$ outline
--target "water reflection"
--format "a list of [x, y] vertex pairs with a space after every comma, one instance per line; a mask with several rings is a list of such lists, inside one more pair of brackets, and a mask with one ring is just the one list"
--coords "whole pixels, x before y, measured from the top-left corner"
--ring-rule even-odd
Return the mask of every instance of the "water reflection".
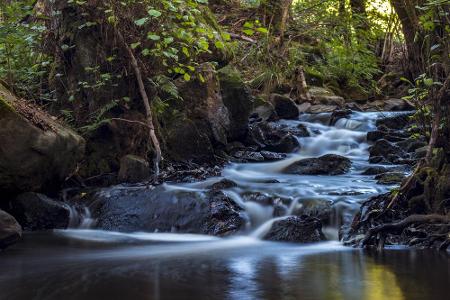
[[18, 245], [3, 253], [0, 262], [0, 299], [16, 300], [29, 299], [138, 299], [201, 299], [371, 299], [375, 300], [386, 299], [446, 299], [450, 291], [448, 255], [431, 252], [404, 250], [390, 250], [381, 255], [343, 247], [337, 241], [303, 246], [259, 241], [226, 240], [170, 243], [157, 243], [150, 241], [127, 244], [99, 244], [92, 241], [69, 240], [57, 235], [35, 235], [26, 238], [25, 243]]

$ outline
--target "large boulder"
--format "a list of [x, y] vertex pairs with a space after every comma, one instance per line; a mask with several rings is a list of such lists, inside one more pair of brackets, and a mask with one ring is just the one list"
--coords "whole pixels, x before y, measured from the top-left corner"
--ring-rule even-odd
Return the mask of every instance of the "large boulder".
[[333, 202], [329, 200], [325, 199], [315, 198], [309, 199], [302, 199], [296, 207], [294, 207], [293, 214], [299, 216], [306, 215], [312, 217], [318, 218], [323, 222], [328, 222], [330, 218], [332, 211], [332, 206]]
[[90, 207], [93, 217], [97, 220], [96, 228], [100, 229], [125, 232], [143, 231], [152, 232], [156, 231], [161, 232], [197, 233], [223, 236], [234, 233], [244, 228], [247, 221], [246, 213], [232, 200], [222, 192], [215, 189], [207, 192], [197, 192], [166, 189], [162, 185], [151, 190], [145, 187], [135, 188], [111, 187], [100, 191], [94, 195]]
[[390, 129], [395, 129], [397, 130], [406, 129], [406, 127], [412, 123], [411, 116], [413, 114], [409, 114], [403, 113], [402, 114], [398, 114], [378, 119], [376, 122], [376, 126], [378, 127], [382, 126], [386, 127]]
[[321, 105], [325, 105], [336, 106], [342, 109], [345, 105], [345, 99], [341, 97], [336, 95], [330, 90], [322, 87], [312, 86], [308, 89], [314, 104]]
[[161, 118], [161, 125], [165, 138], [166, 154], [173, 160], [181, 161], [208, 162], [215, 160], [215, 149], [219, 147], [224, 148], [228, 141], [228, 135], [230, 128], [230, 116], [227, 107], [225, 106], [221, 96], [219, 79], [213, 67], [209, 64], [203, 64], [198, 68], [197, 72], [202, 75], [202, 80], [198, 79], [193, 79], [189, 81], [180, 80], [176, 83], [180, 96], [183, 100], [174, 102]]
[[0, 210], [0, 249], [4, 249], [9, 246], [17, 242], [22, 236], [22, 229], [18, 222], [16, 221], [14, 217], [2, 210]]
[[313, 158], [303, 159], [295, 162], [284, 169], [283, 172], [288, 174], [309, 175], [338, 175], [347, 173], [350, 169], [352, 164], [349, 158], [341, 156], [332, 154], [328, 154], [317, 158]]
[[404, 158], [408, 155], [401, 148], [391, 143], [384, 139], [376, 141], [374, 145], [369, 148], [370, 157], [369, 158], [371, 162], [376, 162], [375, 158], [383, 159], [388, 162], [397, 163], [400, 158]]
[[319, 219], [307, 216], [292, 216], [275, 221], [272, 226], [268, 233], [264, 237], [264, 239], [274, 241], [292, 242], [301, 243], [306, 243], [319, 242], [325, 240], [324, 235], [322, 231], [322, 225]]
[[120, 161], [120, 168], [118, 176], [118, 180], [121, 182], [126, 182], [131, 183], [142, 182], [150, 177], [150, 169], [148, 161], [141, 157], [134, 155], [125, 155]]
[[297, 149], [300, 148], [300, 144], [297, 138], [291, 134], [289, 133], [288, 133], [280, 137], [280, 136], [277, 135], [269, 136], [269, 138], [266, 142], [266, 146], [264, 149], [268, 151], [274, 152], [285, 153], [289, 153], [293, 152]]
[[261, 123], [250, 124], [247, 140], [247, 143], [251, 145], [255, 145], [266, 151], [282, 153], [290, 153], [299, 148], [300, 148], [300, 144], [297, 138], [289, 132], [287, 132], [280, 128], [275, 126], [271, 123], [261, 122]]
[[192, 160], [198, 162], [209, 162], [214, 161], [214, 147], [206, 132], [202, 131], [191, 119], [178, 119], [171, 123], [170, 127], [166, 133], [166, 142], [167, 148], [170, 158], [179, 161]]
[[70, 209], [66, 204], [51, 199], [44, 195], [30, 192], [19, 195], [16, 199], [11, 202], [11, 212], [22, 226], [26, 230], [36, 231], [37, 230], [64, 229], [68, 227], [70, 220]]
[[389, 111], [411, 111], [416, 109], [414, 105], [410, 101], [402, 99], [390, 98], [392, 99], [384, 100], [384, 110]]
[[299, 117], [299, 113], [300, 113], [299, 109], [295, 103], [291, 98], [278, 94], [272, 94], [270, 97], [270, 101], [274, 106], [276, 112], [279, 117], [283, 119], [296, 119]]
[[202, 75], [203, 80], [197, 79], [187, 81], [182, 81], [178, 83], [179, 93], [183, 100], [180, 104], [182, 109], [185, 111], [187, 118], [194, 121], [198, 129], [205, 132], [213, 143], [227, 144], [227, 134], [230, 128], [230, 121], [229, 112], [223, 101], [220, 90], [220, 86], [219, 79], [212, 64], [203, 64], [198, 68], [197, 72]]
[[220, 85], [220, 90], [224, 104], [228, 110], [230, 119], [229, 136], [229, 140], [238, 140], [244, 137], [247, 131], [249, 118], [254, 106], [254, 100], [250, 90], [243, 81], [238, 71], [230, 65], [219, 70], [217, 74], [218, 74]]
[[31, 106], [24, 101], [13, 96], [7, 89], [0, 85], [0, 191], [14, 193], [26, 191], [33, 191], [54, 187], [63, 181], [76, 169], [77, 164], [84, 154], [85, 143], [84, 139], [73, 131], [61, 125], [44, 112], [35, 107]]

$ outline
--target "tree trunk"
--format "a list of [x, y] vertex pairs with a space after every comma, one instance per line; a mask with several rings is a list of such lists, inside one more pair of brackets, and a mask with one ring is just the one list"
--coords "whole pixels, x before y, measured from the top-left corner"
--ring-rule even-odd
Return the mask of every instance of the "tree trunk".
[[421, 74], [425, 72], [425, 67], [422, 50], [423, 37], [419, 22], [419, 18], [416, 11], [416, 6], [420, 3], [416, 0], [407, 1], [403, 0], [390, 0], [401, 22], [407, 50], [407, 74], [411, 79], [415, 79]]
[[261, 7], [265, 16], [266, 26], [270, 26], [275, 34], [280, 37], [280, 44], [283, 44], [284, 35], [287, 28], [288, 20], [289, 20], [290, 10], [293, 0], [265, 0], [261, 5]]

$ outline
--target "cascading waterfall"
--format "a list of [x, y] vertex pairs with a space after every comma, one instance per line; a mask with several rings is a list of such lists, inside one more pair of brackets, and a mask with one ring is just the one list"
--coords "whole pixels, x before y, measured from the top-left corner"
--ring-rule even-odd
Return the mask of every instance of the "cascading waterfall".
[[[301, 125], [309, 130], [309, 137], [298, 137], [301, 147], [298, 152], [289, 154], [287, 158], [276, 162], [254, 163], [234, 163], [227, 166], [223, 171], [221, 177], [213, 177], [200, 182], [177, 184], [166, 183], [162, 185], [163, 190], [169, 193], [189, 192], [200, 193], [206, 192], [209, 186], [223, 179], [228, 179], [235, 182], [237, 186], [222, 191], [249, 215], [247, 230], [243, 234], [255, 238], [263, 238], [270, 229], [273, 223], [291, 215], [301, 215], [307, 203], [333, 203], [329, 213], [330, 215], [324, 229], [325, 234], [333, 239], [337, 239], [337, 230], [342, 224], [344, 220], [349, 221], [352, 215], [359, 207], [359, 203], [373, 195], [386, 192], [393, 186], [380, 185], [370, 176], [360, 175], [368, 166], [368, 153], [367, 132], [376, 129], [375, 120], [380, 117], [380, 113], [354, 112], [350, 117], [337, 120], [333, 126], [329, 125], [331, 117], [330, 113], [314, 114], [304, 114], [297, 120], [280, 120], [278, 125], [294, 129]], [[301, 159], [319, 157], [326, 154], [335, 154], [347, 157], [352, 160], [352, 168], [347, 174], [336, 176], [319, 176], [284, 174], [283, 169]], [[91, 228], [95, 223], [88, 208], [70, 207], [71, 213], [70, 228], [87, 229]], [[247, 195], [257, 195], [266, 200], [262, 201]]]
[[[207, 186], [224, 178], [234, 181], [239, 186], [224, 191], [236, 204], [245, 209], [250, 217], [248, 235], [261, 238], [267, 233], [274, 222], [290, 215], [295, 215], [302, 207], [305, 201], [326, 200], [333, 203], [328, 226], [324, 231], [329, 236], [337, 237], [337, 230], [342, 224], [342, 219], [350, 219], [351, 215], [358, 209], [360, 202], [376, 194], [387, 192], [393, 186], [379, 185], [372, 177], [361, 175], [362, 171], [369, 167], [368, 154], [367, 132], [376, 129], [375, 120], [382, 115], [376, 112], [354, 112], [350, 117], [337, 120], [333, 126], [329, 126], [331, 113], [313, 114], [304, 114], [297, 120], [279, 120], [279, 125], [294, 129], [303, 124], [308, 130], [311, 136], [298, 138], [302, 147], [298, 152], [289, 154], [287, 158], [276, 162], [232, 164], [225, 168], [222, 173], [223, 177], [207, 179], [207, 184], [200, 182], [171, 186], [170, 189], [202, 190]], [[347, 157], [352, 160], [352, 168], [349, 173], [337, 176], [317, 176], [284, 174], [282, 170], [296, 161], [307, 158], [319, 157], [326, 154], [335, 154]], [[261, 193], [272, 198], [281, 198], [286, 211], [283, 216], [274, 215], [274, 210], [272, 206], [245, 199], [243, 194]]]

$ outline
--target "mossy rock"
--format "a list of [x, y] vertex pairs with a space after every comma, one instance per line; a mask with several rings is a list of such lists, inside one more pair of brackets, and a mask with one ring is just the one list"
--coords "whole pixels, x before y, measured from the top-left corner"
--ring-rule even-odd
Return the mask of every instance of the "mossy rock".
[[0, 114], [3, 112], [1, 111], [8, 112], [13, 112], [14, 110], [12, 104], [7, 100], [10, 99], [13, 97], [9, 91], [2, 85], [0, 83]]
[[[54, 188], [75, 170], [78, 162], [84, 154], [85, 143], [84, 139], [71, 130], [52, 120], [50, 116], [27, 103], [19, 103], [24, 100], [18, 99], [0, 84], [0, 191], [11, 193], [40, 190], [48, 188]], [[14, 102], [21, 107], [26, 107], [26, 114], [20, 113], [15, 108]], [[30, 119], [26, 116], [30, 114]]]
[[238, 140], [242, 138], [246, 135], [248, 126], [248, 120], [254, 105], [254, 98], [252, 95], [251, 91], [246, 85], [242, 79], [241, 74], [233, 67], [229, 65], [223, 68], [218, 71], [218, 76], [220, 84], [220, 89], [222, 97], [222, 101], [228, 110], [230, 121], [229, 136], [230, 140]]
[[184, 118], [185, 119], [180, 119], [172, 123], [169, 128], [166, 129], [166, 152], [168, 157], [173, 160], [178, 161], [211, 162], [215, 160], [213, 146], [207, 135], [201, 130], [197, 126], [192, 120]]

